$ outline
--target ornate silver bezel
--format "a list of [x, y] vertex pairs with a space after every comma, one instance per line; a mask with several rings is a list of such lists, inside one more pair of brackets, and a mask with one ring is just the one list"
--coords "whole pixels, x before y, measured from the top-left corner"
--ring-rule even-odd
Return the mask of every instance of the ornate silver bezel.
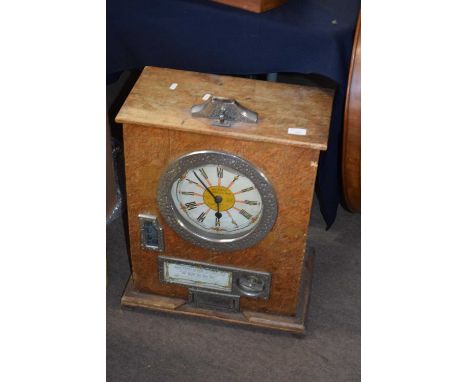
[[[265, 237], [271, 230], [276, 220], [277, 214], [277, 199], [273, 187], [263, 173], [248, 161], [230, 153], [217, 151], [195, 151], [182, 156], [170, 163], [159, 180], [156, 199], [162, 215], [169, 226], [181, 237], [195, 245], [215, 251], [231, 251], [243, 249], [253, 246]], [[185, 220], [176, 207], [171, 196], [172, 185], [183, 173], [192, 168], [208, 164], [220, 164], [237, 171], [250, 179], [258, 190], [262, 198], [263, 210], [259, 222], [250, 232], [220, 238], [219, 234], [206, 232]]]

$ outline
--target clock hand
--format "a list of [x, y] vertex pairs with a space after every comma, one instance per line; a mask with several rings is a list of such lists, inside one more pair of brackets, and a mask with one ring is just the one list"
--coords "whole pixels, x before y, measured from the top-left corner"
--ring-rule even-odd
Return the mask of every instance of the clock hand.
[[214, 200], [217, 205], [217, 211], [215, 214], [216, 218], [219, 220], [222, 216], [222, 214], [220, 212], [220, 204], [222, 201], [222, 197], [218, 195], [219, 196], [214, 195], [211, 190], [210, 190], [196, 173], [194, 170], [193, 172], [196, 177], [207, 191], [209, 192], [214, 199]]
[[193, 172], [195, 176], [200, 182], [203, 186], [209, 193], [214, 198], [215, 202], [217, 202], [217, 198], [222, 198], [220, 197], [215, 196], [212, 192], [205, 184], [201, 179], [196, 173], [194, 170]]
[[211, 190], [210, 190], [196, 173], [194, 170], [193, 172], [196, 177], [201, 183], [205, 189], [209, 192], [214, 199], [214, 201], [218, 204], [222, 202], [222, 198], [221, 196], [217, 196], [213, 194]]
[[219, 221], [222, 216], [222, 214], [220, 212], [220, 203], [217, 202], [217, 213], [216, 211], [215, 215], [218, 221], [219, 223]]

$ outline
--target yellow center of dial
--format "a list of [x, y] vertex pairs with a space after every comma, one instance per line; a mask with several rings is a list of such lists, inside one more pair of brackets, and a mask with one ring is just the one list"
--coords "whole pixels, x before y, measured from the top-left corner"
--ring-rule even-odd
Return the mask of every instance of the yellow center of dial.
[[[235, 202], [235, 197], [232, 191], [226, 187], [222, 186], [212, 186], [208, 188], [215, 196], [219, 196], [223, 199], [219, 204], [219, 211], [225, 211], [230, 209], [234, 206]], [[212, 196], [206, 189], [203, 194], [203, 199], [205, 204], [213, 210], [217, 212], [217, 204]]]

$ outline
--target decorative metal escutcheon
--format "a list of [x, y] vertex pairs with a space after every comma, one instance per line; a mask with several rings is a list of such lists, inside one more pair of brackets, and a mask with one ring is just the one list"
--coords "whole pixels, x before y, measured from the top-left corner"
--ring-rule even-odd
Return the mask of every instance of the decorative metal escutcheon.
[[155, 216], [148, 214], [142, 214], [144, 213], [138, 215], [140, 230], [140, 246], [142, 249], [162, 252], [164, 249], [164, 237], [163, 230], [158, 220]]
[[191, 109], [191, 113], [193, 117], [197, 117], [213, 119], [215, 120], [211, 125], [226, 127], [231, 127], [233, 123], [239, 122], [254, 123], [258, 123], [258, 113], [257, 113], [246, 108], [239, 103], [234, 99], [232, 99], [221, 97], [210, 96], [203, 104], [194, 105]]

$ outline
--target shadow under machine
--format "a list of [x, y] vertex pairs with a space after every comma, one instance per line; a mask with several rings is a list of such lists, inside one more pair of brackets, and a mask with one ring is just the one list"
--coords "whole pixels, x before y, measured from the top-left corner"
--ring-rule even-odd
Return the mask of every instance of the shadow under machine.
[[132, 273], [121, 302], [123, 306], [149, 309], [294, 332], [304, 332], [313, 259], [308, 246], [308, 231], [314, 186], [320, 150], [326, 150], [333, 97], [333, 91], [325, 89], [150, 67], [146, 67], [117, 116], [117, 122], [123, 123], [128, 220]]

